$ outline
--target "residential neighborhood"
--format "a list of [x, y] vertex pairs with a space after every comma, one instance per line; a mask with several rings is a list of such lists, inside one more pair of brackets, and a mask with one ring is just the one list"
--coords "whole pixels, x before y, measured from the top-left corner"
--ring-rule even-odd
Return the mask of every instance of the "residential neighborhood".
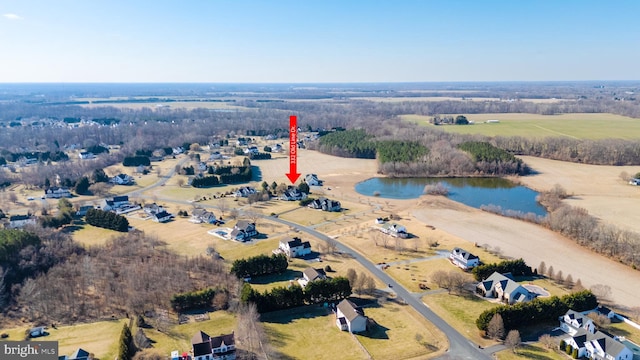
[[[462, 95], [444, 88], [415, 91], [406, 100], [401, 87], [388, 92], [371, 85], [366, 90], [333, 94], [321, 86], [303, 87], [315, 100], [280, 97], [278, 85], [265, 85], [269, 92], [245, 92], [243, 86], [223, 91], [205, 84], [202, 93], [176, 89], [173, 96], [147, 98], [132, 91], [131, 96], [98, 98], [55, 95], [79, 102], [71, 107], [47, 105], [56, 98], [27, 93], [0, 101], [0, 106], [29, 107], [34, 115], [0, 120], [6, 142], [21, 127], [41, 136], [38, 129], [64, 129], [60, 136], [42, 136], [4, 148], [0, 155], [0, 341], [59, 342], [59, 360], [94, 360], [334, 359], [550, 359], [638, 360], [640, 356], [640, 312], [636, 307], [635, 234], [630, 230], [611, 226], [609, 201], [636, 200], [637, 165], [571, 163], [533, 156], [520, 146], [533, 142], [455, 133], [486, 124], [485, 118], [501, 118], [489, 126], [508, 125], [529, 113], [455, 114], [436, 127], [432, 115], [411, 114], [417, 109], [440, 109], [417, 105], [418, 101], [462, 102], [462, 109], [487, 107], [475, 88], [466, 100], [451, 100]], [[542, 213], [517, 213], [500, 203], [476, 207], [457, 200], [458, 184], [471, 187], [488, 182], [490, 190], [516, 188], [514, 178], [536, 193], [532, 201]], [[342, 113], [310, 116], [309, 108], [323, 109], [334, 103], [344, 105], [351, 117], [388, 106], [389, 122], [362, 128], [359, 122], [341, 123]], [[594, 87], [579, 101], [535, 94], [529, 110], [539, 112], [588, 102], [610, 90]], [[503, 90], [491, 90], [492, 107], [518, 106], [532, 99], [500, 100]], [[625, 226], [635, 226], [631, 214], [622, 207], [615, 213]], [[494, 164], [474, 158], [485, 152], [503, 159]], [[595, 202], [604, 207], [601, 212], [574, 209]], [[583, 155], [577, 139], [567, 136], [557, 146], [577, 141], [573, 149]], [[516, 172], [503, 176], [504, 169], [530, 169], [536, 176]], [[58, 111], [49, 119], [38, 115], [44, 106]], [[470, 118], [465, 126], [454, 125], [457, 115]], [[103, 105], [109, 116], [90, 116]], [[627, 149], [613, 139], [607, 149]], [[565, 167], [581, 175], [570, 177], [562, 173]], [[417, 189], [414, 197], [405, 198], [407, 189]], [[428, 170], [436, 173], [426, 178], [417, 175]], [[299, 126], [286, 128], [295, 116]], [[414, 153], [418, 161], [403, 158]]]

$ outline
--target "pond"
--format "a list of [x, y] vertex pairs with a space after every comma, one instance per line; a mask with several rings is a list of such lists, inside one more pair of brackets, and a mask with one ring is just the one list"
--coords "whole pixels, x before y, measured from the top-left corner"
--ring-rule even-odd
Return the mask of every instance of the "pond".
[[537, 192], [526, 187], [515, 184], [508, 180], [500, 178], [372, 178], [356, 184], [355, 190], [362, 195], [371, 196], [377, 195], [382, 198], [401, 199], [412, 199], [423, 195], [425, 186], [431, 184], [441, 183], [445, 184], [449, 191], [447, 197], [453, 200], [479, 209], [482, 205], [494, 205], [499, 206], [504, 210], [514, 210], [543, 216], [547, 214], [545, 208], [536, 202]]

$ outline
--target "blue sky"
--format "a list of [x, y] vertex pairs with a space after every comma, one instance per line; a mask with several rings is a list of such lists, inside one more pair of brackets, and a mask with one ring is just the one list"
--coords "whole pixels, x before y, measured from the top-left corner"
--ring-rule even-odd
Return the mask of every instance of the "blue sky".
[[0, 82], [382, 82], [602, 80], [640, 80], [640, 27], [637, 23], [640, 1], [540, 0], [471, 1], [441, 0], [388, 1], [310, 0], [284, 1], [148, 0], [0, 0]]

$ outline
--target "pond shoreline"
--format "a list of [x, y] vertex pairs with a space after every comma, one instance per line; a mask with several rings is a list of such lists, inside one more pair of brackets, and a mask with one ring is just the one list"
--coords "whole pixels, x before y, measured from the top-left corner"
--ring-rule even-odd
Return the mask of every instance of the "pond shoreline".
[[505, 178], [499, 177], [434, 177], [400, 178], [373, 177], [357, 183], [354, 187], [355, 191], [361, 195], [392, 199], [416, 199], [423, 195], [425, 186], [440, 183], [444, 183], [448, 190], [447, 198], [478, 209], [484, 206], [498, 206], [503, 209], [535, 214], [539, 216], [545, 216], [547, 212], [546, 208], [537, 202], [538, 192]]

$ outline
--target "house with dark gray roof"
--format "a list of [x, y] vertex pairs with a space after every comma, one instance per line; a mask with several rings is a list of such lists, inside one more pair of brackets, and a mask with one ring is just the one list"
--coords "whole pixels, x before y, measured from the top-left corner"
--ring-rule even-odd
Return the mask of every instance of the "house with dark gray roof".
[[348, 331], [352, 333], [363, 332], [367, 330], [368, 318], [364, 315], [364, 311], [361, 307], [357, 306], [352, 302], [344, 298], [336, 307], [336, 324], [342, 331]]
[[573, 335], [563, 339], [566, 347], [572, 347], [569, 351], [573, 353], [574, 349], [577, 350], [577, 357], [595, 360], [632, 360], [634, 356], [632, 351], [626, 345], [602, 332], [598, 331], [592, 333], [583, 328], [581, 328]]
[[8, 228], [15, 229], [24, 227], [28, 225], [34, 225], [37, 223], [37, 219], [35, 216], [27, 215], [13, 215], [9, 217], [9, 221]]
[[285, 238], [279, 242], [279, 248], [273, 251], [275, 253], [282, 253], [286, 254], [289, 258], [302, 257], [311, 254], [311, 246], [309, 241], [303, 241], [297, 237], [291, 238]]
[[255, 237], [258, 233], [256, 229], [255, 223], [250, 222], [246, 220], [239, 220], [236, 224], [230, 234], [231, 239], [239, 241], [249, 241], [251, 237]]
[[194, 360], [236, 360], [236, 355], [235, 340], [234, 333], [222, 335], [215, 337], [211, 337], [202, 331], [198, 331], [192, 338], [192, 351]]
[[71, 356], [63, 355], [58, 357], [59, 360], [90, 360], [92, 359], [91, 354], [87, 351], [81, 348], [78, 348], [75, 352], [70, 355]]
[[502, 274], [495, 272], [490, 276], [476, 285], [476, 292], [487, 298], [495, 298], [509, 305], [522, 302], [527, 302], [533, 300], [537, 295], [531, 292], [521, 285], [514, 281], [510, 273]]
[[308, 204], [308, 207], [315, 209], [319, 209], [324, 211], [333, 212], [338, 212], [342, 209], [340, 202], [336, 200], [332, 200], [324, 197], [319, 197], [321, 198], [315, 199]]
[[470, 269], [479, 265], [479, 257], [465, 250], [458, 247], [455, 247], [451, 252], [449, 257], [452, 263], [457, 266], [465, 270]]
[[593, 334], [596, 330], [595, 326], [592, 319], [585, 314], [570, 309], [559, 319], [560, 323], [560, 329], [566, 333], [571, 335], [575, 333], [580, 329], [583, 329]]

